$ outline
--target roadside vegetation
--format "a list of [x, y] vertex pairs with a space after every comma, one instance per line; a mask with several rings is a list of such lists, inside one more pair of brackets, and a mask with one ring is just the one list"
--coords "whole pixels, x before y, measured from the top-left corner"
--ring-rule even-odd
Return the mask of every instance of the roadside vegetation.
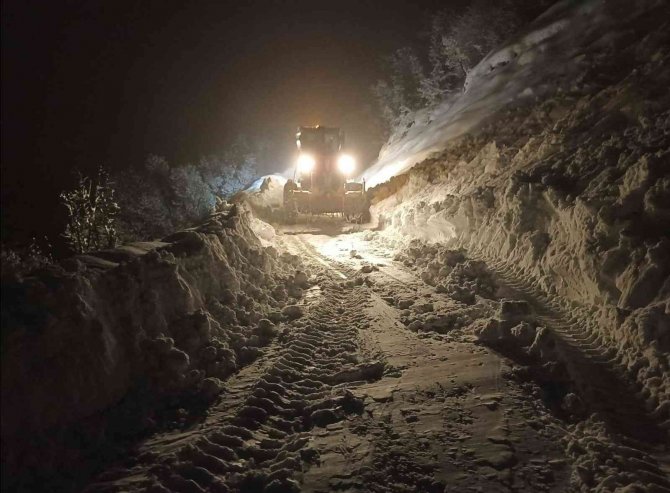
[[[160, 156], [150, 155], [140, 166], [113, 173], [101, 166], [92, 177], [80, 172], [76, 174], [73, 187], [60, 193], [60, 202], [66, 213], [66, 222], [62, 236], [68, 252], [81, 254], [111, 248], [127, 242], [159, 239], [175, 231], [198, 223], [214, 210], [216, 205], [247, 185], [256, 177], [258, 160], [263, 158], [263, 149], [251, 146], [246, 140], [240, 138], [222, 153], [203, 156], [193, 163], [175, 164]], [[1, 259], [3, 280], [15, 279], [50, 265], [55, 259], [50, 239], [33, 239], [29, 245], [10, 245], [3, 242]]]
[[217, 202], [228, 198], [255, 178], [257, 158], [252, 148], [241, 139], [221, 154], [204, 156], [194, 163], [176, 165], [168, 162], [166, 158], [151, 154], [141, 166], [124, 170], [111, 177], [101, 168], [95, 181], [81, 175], [75, 189], [60, 194], [68, 213], [68, 222], [64, 235], [73, 251], [79, 253], [113, 247], [120, 242], [158, 239], [180, 228], [186, 227], [204, 219], [215, 207]]
[[3, 244], [0, 253], [1, 278], [3, 282], [13, 280], [19, 279], [26, 274], [48, 266], [53, 263], [53, 258], [51, 252], [51, 246], [45, 238], [41, 243], [34, 237], [29, 245], [22, 247], [16, 247], [12, 248]]
[[60, 198], [68, 213], [68, 221], [63, 235], [74, 252], [80, 253], [114, 247], [118, 238], [117, 224], [117, 218], [120, 208], [116, 200], [114, 183], [107, 172], [103, 167], [99, 167], [96, 177], [92, 179], [79, 173], [77, 186], [73, 189], [61, 193]]

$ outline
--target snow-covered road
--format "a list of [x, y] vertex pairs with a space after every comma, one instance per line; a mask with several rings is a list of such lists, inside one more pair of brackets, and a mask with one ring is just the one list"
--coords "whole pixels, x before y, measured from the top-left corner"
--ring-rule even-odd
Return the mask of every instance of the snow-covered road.
[[[460, 328], [488, 314], [498, 304], [483, 300], [467, 308], [422, 281], [369, 231], [342, 235], [286, 234], [275, 237], [276, 247], [299, 256], [310, 275], [311, 288], [306, 291], [295, 318], [281, 326], [279, 336], [257, 360], [226, 381], [226, 390], [204, 420], [185, 430], [162, 433], [140, 445], [132, 466], [107, 471], [87, 491], [321, 491], [426, 492], [461, 491], [568, 491], [572, 474], [583, 474], [597, 480], [598, 467], [607, 463], [611, 475], [623, 474], [668, 488], [659, 460], [630, 441], [618, 443], [595, 423], [583, 427], [568, 425], [551, 411], [551, 388], [539, 384], [527, 375], [529, 368], [481, 344], [474, 334]], [[507, 278], [508, 295], [515, 289], [518, 300], [529, 298], [524, 285]], [[433, 323], [421, 329], [411, 323], [413, 314], [420, 314]], [[572, 449], [591, 447], [596, 451], [581, 456]], [[631, 471], [631, 463], [645, 465]]]

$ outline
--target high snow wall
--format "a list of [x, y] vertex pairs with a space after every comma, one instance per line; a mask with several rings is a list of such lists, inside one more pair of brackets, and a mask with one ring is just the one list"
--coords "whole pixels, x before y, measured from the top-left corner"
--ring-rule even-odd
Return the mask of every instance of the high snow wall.
[[[2, 410], [3, 482], [32, 468], [41, 472], [72, 466], [79, 458], [67, 454], [83, 453], [87, 446], [113, 441], [118, 433], [132, 433], [132, 429], [151, 430], [152, 409], [146, 395], [177, 397], [184, 394], [207, 401], [221, 390], [221, 380], [255, 358], [276, 332], [274, 324], [282, 318], [280, 310], [288, 300], [288, 293], [298, 297], [301, 289], [293, 282], [297, 258], [287, 255], [279, 256], [272, 247], [264, 248], [250, 227], [252, 217], [242, 206], [227, 206], [227, 210], [214, 214], [201, 226], [173, 234], [161, 242], [132, 244], [113, 250], [78, 256], [24, 279], [3, 280], [2, 331]], [[114, 407], [123, 408], [123, 413], [140, 414], [138, 424], [126, 416], [122, 427], [108, 426]], [[68, 450], [72, 430], [84, 441]]]
[[[417, 239], [460, 247], [527, 280], [536, 287], [565, 301], [565, 305], [583, 307], [591, 320], [582, 325], [608, 347], [639, 384], [648, 405], [667, 420], [670, 407], [670, 101], [670, 45], [667, 7], [657, 2], [635, 2], [637, 7], [615, 22], [618, 2], [603, 2], [592, 19], [609, 18], [605, 29], [590, 25], [588, 38], [581, 45], [570, 42], [565, 48], [578, 62], [568, 79], [543, 80], [541, 95], [495, 107], [475, 129], [440, 144], [440, 151], [377, 188], [374, 212], [382, 218], [390, 241]], [[414, 152], [410, 134], [393, 136], [387, 148], [409, 150], [396, 156], [398, 164], [426, 157]], [[417, 125], [421, 126], [425, 115], [421, 112]], [[540, 93], [530, 86], [528, 94]], [[441, 125], [449, 127], [448, 117]]]

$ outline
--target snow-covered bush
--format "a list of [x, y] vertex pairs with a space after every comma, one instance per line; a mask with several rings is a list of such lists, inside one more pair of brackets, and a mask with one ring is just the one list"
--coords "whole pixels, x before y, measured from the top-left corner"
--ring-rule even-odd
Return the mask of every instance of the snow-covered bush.
[[191, 222], [196, 221], [208, 212], [207, 204], [214, 200], [207, 188], [203, 186], [202, 179], [192, 168], [172, 168], [164, 157], [150, 155], [141, 168], [125, 171], [118, 176], [118, 191], [121, 205], [120, 222], [121, 235], [125, 241], [159, 238]]
[[99, 167], [97, 176], [94, 180], [79, 173], [77, 186], [73, 190], [62, 192], [60, 196], [68, 214], [68, 222], [65, 229], [64, 235], [69, 245], [75, 252], [80, 253], [107, 248], [113, 248], [116, 244], [117, 238], [116, 219], [119, 211], [119, 207], [115, 199], [114, 184], [104, 167]]
[[221, 198], [228, 198], [251, 183], [257, 176], [257, 152], [244, 138], [239, 138], [221, 154], [204, 156], [200, 158], [197, 167], [207, 185], [212, 193]]
[[194, 163], [182, 165], [170, 165], [165, 158], [157, 156], [149, 156], [142, 168], [122, 172], [118, 178], [118, 191], [121, 205], [120, 222], [120, 233], [124, 240], [140, 240], [160, 238], [178, 229], [192, 225], [204, 219], [215, 207], [218, 199], [226, 199], [252, 182], [256, 175], [256, 154], [243, 139], [239, 139], [221, 154], [204, 156]]
[[34, 271], [52, 264], [54, 260], [50, 252], [51, 246], [46, 240], [46, 248], [40, 246], [34, 237], [31, 243], [27, 247], [21, 248], [10, 248], [3, 244], [0, 253], [1, 277], [3, 282], [8, 281], [15, 280]]
[[118, 184], [117, 188], [121, 209], [119, 217], [119, 228], [122, 239], [127, 240], [157, 238], [162, 236], [173, 229], [174, 225], [172, 209], [169, 205], [170, 173], [170, 166], [164, 158], [156, 156], [149, 156], [142, 169], [127, 171], [119, 175], [117, 179]]
[[176, 167], [170, 170], [170, 182], [173, 201], [178, 207], [173, 211], [176, 221], [179, 225], [185, 225], [203, 218], [212, 211], [216, 203], [215, 196], [196, 166], [190, 165]]

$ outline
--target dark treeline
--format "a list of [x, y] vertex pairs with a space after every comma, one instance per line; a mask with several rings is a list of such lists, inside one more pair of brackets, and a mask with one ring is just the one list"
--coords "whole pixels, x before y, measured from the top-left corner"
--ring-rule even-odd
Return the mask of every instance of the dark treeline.
[[554, 2], [550, 0], [529, 1], [525, 0], [476, 0], [463, 7], [450, 7], [437, 11], [432, 15], [417, 47], [400, 47], [384, 59], [385, 77], [377, 81], [372, 90], [376, 98], [382, 121], [388, 135], [393, 129], [405, 124], [408, 115], [412, 112], [438, 103], [451, 93], [464, 90], [468, 75], [472, 68], [492, 50], [548, 8]]
[[[55, 240], [37, 236], [27, 245], [2, 245], [2, 277], [20, 275], [52, 263], [55, 249], [58, 257], [110, 248], [122, 243], [159, 239], [176, 230], [196, 224], [213, 211], [218, 201], [225, 200], [257, 177], [259, 165], [269, 158], [266, 148], [241, 137], [221, 152], [203, 156], [193, 162], [182, 164], [171, 163], [164, 157], [150, 154], [140, 167], [127, 168], [113, 173], [100, 166], [95, 174], [76, 172], [73, 186], [60, 193], [60, 204], [67, 213], [63, 233]], [[53, 249], [52, 244], [61, 241], [61, 248]]]

